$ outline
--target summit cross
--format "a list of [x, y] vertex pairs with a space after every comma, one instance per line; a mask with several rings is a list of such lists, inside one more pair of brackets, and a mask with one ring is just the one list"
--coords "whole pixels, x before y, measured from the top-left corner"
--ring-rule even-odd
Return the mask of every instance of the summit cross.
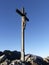
[[16, 10], [17, 13], [21, 16], [22, 16], [22, 21], [21, 28], [22, 26], [21, 37], [22, 35], [21, 39], [22, 43], [21, 44], [21, 61], [23, 61], [24, 63], [25, 59], [25, 42], [24, 44], [25, 38], [24, 40], [25, 31], [26, 21], [30, 21], [29, 20], [26, 16], [26, 13], [23, 7], [22, 10], [23, 11], [21, 11], [17, 9]]

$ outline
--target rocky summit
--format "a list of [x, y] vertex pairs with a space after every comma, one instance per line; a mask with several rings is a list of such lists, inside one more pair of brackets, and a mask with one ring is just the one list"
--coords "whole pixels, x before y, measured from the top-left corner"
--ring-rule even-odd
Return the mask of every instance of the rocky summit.
[[49, 65], [49, 56], [46, 58], [42, 58], [42, 57], [30, 54], [25, 55], [25, 61], [23, 63], [20, 59], [21, 57], [21, 53], [17, 51], [4, 50], [6, 51], [1, 52], [3, 51], [0, 51], [0, 65]]

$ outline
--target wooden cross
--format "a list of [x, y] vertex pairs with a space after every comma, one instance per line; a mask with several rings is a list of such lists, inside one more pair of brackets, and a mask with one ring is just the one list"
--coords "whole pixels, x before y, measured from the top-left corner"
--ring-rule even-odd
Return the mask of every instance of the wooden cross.
[[17, 8], [16, 11], [21, 17], [22, 15], [22, 39], [21, 50], [21, 60], [24, 61], [25, 61], [25, 49], [24, 46], [25, 48], [24, 40], [25, 42], [24, 37], [24, 31], [25, 33], [24, 29], [25, 31], [26, 21], [30, 21], [29, 20], [26, 16], [26, 14], [24, 8], [22, 8], [22, 11], [19, 11]]

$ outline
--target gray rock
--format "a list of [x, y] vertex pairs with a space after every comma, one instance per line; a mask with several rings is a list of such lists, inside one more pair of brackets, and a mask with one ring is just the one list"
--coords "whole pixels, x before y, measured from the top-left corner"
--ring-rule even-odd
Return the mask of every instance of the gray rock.
[[0, 63], [4, 61], [6, 58], [6, 57], [7, 56], [3, 55], [1, 56], [0, 57]]

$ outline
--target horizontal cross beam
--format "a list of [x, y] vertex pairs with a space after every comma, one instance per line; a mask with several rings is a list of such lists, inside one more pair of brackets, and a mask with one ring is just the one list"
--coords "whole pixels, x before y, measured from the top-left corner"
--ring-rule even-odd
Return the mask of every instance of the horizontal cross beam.
[[16, 10], [16, 11], [19, 15], [24, 16], [25, 16], [25, 20], [29, 21], [29, 19], [27, 18], [25, 13], [23, 13], [17, 9]]

